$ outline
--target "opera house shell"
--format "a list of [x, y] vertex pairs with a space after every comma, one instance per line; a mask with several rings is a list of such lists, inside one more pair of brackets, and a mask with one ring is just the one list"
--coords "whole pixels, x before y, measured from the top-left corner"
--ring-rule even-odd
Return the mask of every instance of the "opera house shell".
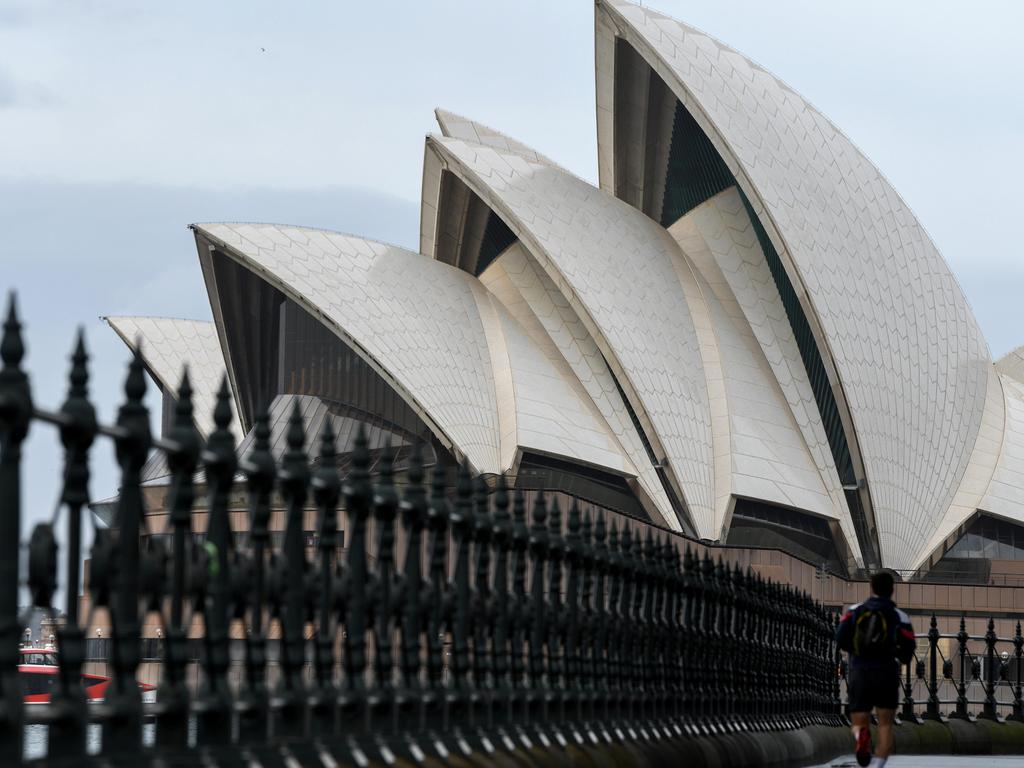
[[[425, 138], [419, 252], [334, 232], [284, 225], [221, 223], [192, 225], [214, 322], [108, 318], [127, 344], [140, 346], [150, 372], [170, 398], [181, 363], [189, 361], [198, 398], [208, 405], [226, 369], [242, 441], [264, 407], [277, 419], [298, 402], [310, 417], [337, 419], [343, 440], [359, 422], [373, 427], [374, 446], [428, 443], [436, 461], [466, 460], [482, 475], [506, 474], [522, 487], [546, 487], [710, 541], [779, 547], [848, 573], [885, 566], [918, 578], [974, 546], [993, 560], [1024, 550], [987, 548], [984, 532], [1024, 523], [1024, 353], [1015, 352], [996, 364], [951, 269], [907, 206], [874, 165], [827, 119], [788, 86], [729, 47], [678, 21], [622, 0], [598, 0], [595, 8], [598, 187], [532, 149], [468, 118], [437, 110], [440, 133]], [[208, 433], [210, 408], [199, 406], [196, 427]]]

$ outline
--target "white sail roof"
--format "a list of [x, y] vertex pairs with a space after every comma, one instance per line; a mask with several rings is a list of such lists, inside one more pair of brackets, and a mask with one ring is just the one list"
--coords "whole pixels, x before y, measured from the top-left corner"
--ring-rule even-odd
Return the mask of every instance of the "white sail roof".
[[[130, 316], [112, 316], [103, 318], [130, 349], [139, 351], [146, 367], [163, 391], [175, 398], [183, 371], [187, 365], [192, 390], [193, 418], [197, 429], [205, 438], [215, 429], [213, 414], [217, 394], [225, 375], [226, 368], [223, 353], [214, 323], [184, 319]], [[239, 422], [233, 401], [231, 429], [237, 434]]]
[[613, 131], [614, 74], [612, 37], [620, 36], [647, 61], [703, 129], [749, 199], [800, 294], [826, 364], [834, 368], [836, 397], [848, 407], [854, 428], [855, 446], [863, 462], [885, 564], [898, 568], [910, 566], [951, 501], [965, 473], [983, 419], [989, 359], [986, 343], [955, 279], [923, 228], [875, 166], [831, 123], [789, 87], [727, 46], [672, 18], [622, 0], [603, 0], [598, 4], [597, 85], [601, 187], [614, 190]]
[[[522, 155], [446, 137], [431, 137], [427, 143], [445, 169], [458, 177], [502, 218], [565, 296], [599, 346], [653, 442], [682, 491], [691, 516], [701, 536], [715, 538], [713, 499], [711, 418], [699, 340], [689, 313], [687, 298], [673, 263], [679, 249], [665, 230], [639, 212], [572, 175], [551, 166], [526, 160]], [[436, 210], [437, 190], [425, 188], [424, 210]], [[428, 254], [433, 255], [432, 243], [427, 242]]]
[[201, 234], [322, 321], [378, 370], [448, 445], [467, 458], [478, 472], [498, 473], [514, 469], [521, 448], [554, 454], [628, 475], [635, 473], [607, 429], [510, 315], [475, 278], [456, 269], [398, 247], [328, 231], [278, 225], [221, 223], [193, 225]]

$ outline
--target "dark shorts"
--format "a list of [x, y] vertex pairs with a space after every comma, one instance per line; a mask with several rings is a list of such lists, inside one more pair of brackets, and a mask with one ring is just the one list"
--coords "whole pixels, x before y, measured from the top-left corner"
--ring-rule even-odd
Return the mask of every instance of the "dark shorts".
[[882, 667], [850, 668], [848, 686], [849, 712], [870, 712], [873, 708], [888, 709], [896, 709], [899, 701], [899, 667], [886, 665]]

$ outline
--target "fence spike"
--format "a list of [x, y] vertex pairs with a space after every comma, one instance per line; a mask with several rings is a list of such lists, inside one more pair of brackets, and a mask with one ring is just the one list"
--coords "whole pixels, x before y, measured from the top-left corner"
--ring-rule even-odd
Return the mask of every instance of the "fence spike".
[[425, 719], [428, 728], [435, 732], [444, 730], [444, 692], [443, 688], [445, 620], [445, 605], [448, 599], [447, 572], [449, 511], [446, 496], [447, 474], [444, 466], [439, 462], [435, 465], [432, 475], [431, 496], [428, 511], [428, 526], [431, 532], [429, 571], [430, 592], [428, 602], [427, 637], [427, 687], [423, 698]]
[[366, 634], [368, 627], [367, 591], [369, 575], [366, 547], [367, 525], [372, 497], [368, 471], [370, 459], [365, 427], [360, 423], [354, 445], [349, 473], [343, 487], [348, 517], [347, 545], [348, 549], [346, 572], [345, 653], [343, 658], [345, 667], [345, 688], [339, 700], [340, 709], [347, 727], [358, 734], [366, 728]]
[[314, 604], [315, 615], [309, 618], [315, 622], [314, 665], [314, 681], [309, 700], [311, 736], [321, 738], [333, 734], [336, 717], [337, 690], [333, 680], [336, 629], [332, 607], [333, 586], [338, 530], [337, 508], [341, 491], [341, 483], [337, 468], [336, 441], [332, 417], [324, 418], [321, 430], [318, 465], [311, 478], [311, 487], [317, 512], [319, 568], [315, 585], [309, 596]]
[[424, 476], [422, 443], [416, 442], [413, 447], [408, 466], [408, 484], [401, 506], [401, 512], [407, 540], [401, 587], [400, 605], [402, 614], [401, 655], [402, 686], [397, 695], [396, 710], [400, 722], [411, 732], [416, 733], [422, 728], [424, 715], [420, 677], [421, 660], [420, 654], [426, 626], [426, 616], [423, 598], [427, 586], [424, 582], [422, 557], [424, 528], [426, 524], [427, 504]]
[[67, 509], [65, 609], [66, 622], [57, 629], [57, 639], [60, 650], [58, 685], [51, 699], [59, 717], [51, 724], [48, 754], [54, 761], [74, 759], [85, 752], [87, 716], [85, 695], [81, 680], [81, 671], [85, 658], [85, 638], [79, 622], [82, 508], [89, 503], [89, 454], [98, 430], [95, 410], [88, 398], [88, 359], [83, 330], [79, 328], [71, 360], [68, 395], [60, 411], [67, 421], [60, 428], [61, 439], [65, 452], [64, 484], [61, 494], [61, 504]]
[[583, 545], [581, 537], [581, 515], [578, 500], [574, 498], [570, 505], [567, 517], [567, 532], [564, 538], [563, 558], [568, 570], [562, 637], [562, 671], [564, 683], [562, 696], [562, 718], [576, 721], [580, 718], [581, 695], [581, 660], [582, 650], [580, 646], [581, 624], [580, 592], [583, 576]]
[[368, 602], [368, 619], [374, 643], [375, 672], [368, 698], [369, 728], [371, 732], [393, 733], [396, 727], [394, 704], [394, 688], [391, 676], [394, 656], [393, 635], [395, 616], [394, 588], [395, 577], [395, 537], [394, 522], [398, 506], [398, 499], [393, 480], [394, 453], [388, 444], [381, 453], [378, 480], [373, 498], [373, 511], [377, 526], [376, 565], [372, 578], [372, 594], [374, 599]]
[[473, 533], [472, 480], [468, 462], [464, 461], [458, 468], [456, 487], [456, 501], [450, 518], [455, 548], [455, 559], [451, 600], [446, 607], [446, 620], [452, 636], [451, 661], [451, 684], [445, 698], [445, 721], [448, 730], [459, 727], [467, 716], [469, 696], [469, 655], [470, 563], [469, 556]]
[[504, 729], [512, 722], [513, 681], [511, 677], [510, 654], [514, 652], [511, 640], [511, 615], [512, 605], [509, 592], [509, 554], [511, 550], [513, 531], [511, 518], [509, 514], [509, 501], [506, 477], [499, 474], [494, 503], [493, 538], [495, 549], [495, 558], [493, 587], [494, 595], [492, 657], [492, 669], [495, 689], [493, 708], [493, 716], [499, 728]]
[[18, 316], [16, 295], [12, 290], [8, 296], [8, 303], [7, 314], [3, 328], [3, 335], [0, 341], [0, 359], [6, 369], [18, 370], [25, 354], [25, 348], [22, 335], [22, 325]]
[[548, 720], [547, 703], [544, 672], [544, 656], [547, 637], [547, 607], [545, 597], [545, 578], [548, 553], [547, 504], [544, 492], [540, 490], [534, 500], [529, 542], [531, 555], [532, 575], [529, 612], [526, 618], [529, 641], [527, 708], [527, 717], [534, 728], [542, 727]]
[[510, 666], [512, 690], [510, 694], [510, 718], [515, 725], [526, 720], [527, 715], [526, 645], [528, 633], [528, 599], [526, 591], [526, 578], [530, 536], [527, 525], [525, 496], [521, 488], [516, 488], [513, 503], [512, 545], [513, 559], [512, 571], [513, 575], [510, 615]]
[[552, 497], [548, 519], [548, 537], [549, 541], [548, 554], [549, 568], [547, 605], [549, 614], [546, 630], [547, 662], [547, 689], [546, 693], [548, 717], [545, 722], [554, 723], [558, 728], [564, 720], [564, 694], [565, 690], [564, 667], [564, 641], [565, 625], [562, 601], [564, 545], [562, 534], [563, 516], [557, 497]]
[[609, 720], [611, 708], [611, 674], [609, 646], [611, 627], [611, 616], [608, 581], [612, 564], [605, 515], [600, 513], [596, 518], [594, 535], [595, 545], [595, 629], [593, 635], [593, 651], [595, 674], [595, 695], [596, 721], [605, 723]]
[[249, 538], [252, 548], [252, 596], [246, 621], [246, 640], [245, 675], [236, 700], [239, 713], [239, 741], [243, 744], [257, 744], [265, 740], [270, 726], [269, 700], [266, 679], [267, 660], [266, 651], [266, 634], [264, 620], [265, 606], [269, 607], [271, 613], [278, 613], [272, 606], [278, 601], [270, 599], [267, 588], [267, 562], [271, 498], [278, 469], [270, 448], [269, 413], [264, 409], [258, 412], [255, 419], [252, 448], [239, 464], [246, 477], [248, 492]]
[[121, 490], [116, 513], [119, 544], [117, 548], [119, 562], [111, 618], [113, 636], [112, 679], [107, 689], [106, 698], [110, 716], [103, 724], [103, 741], [105, 751], [111, 754], [135, 754], [142, 744], [142, 699], [136, 679], [136, 671], [140, 661], [140, 621], [139, 616], [140, 594], [140, 555], [139, 538], [144, 526], [144, 503], [141, 487], [141, 470], [148, 456], [152, 440], [147, 409], [142, 402], [146, 388], [144, 368], [137, 341], [124, 385], [125, 403], [119, 408], [117, 423], [124, 433], [115, 440], [117, 459], [121, 469], [120, 486]]
[[490, 587], [492, 538], [494, 525], [489, 509], [489, 498], [487, 485], [481, 474], [474, 477], [474, 530], [473, 534], [476, 565], [469, 616], [472, 623], [473, 657], [473, 691], [471, 699], [472, 721], [476, 729], [489, 730], [493, 724], [493, 702], [492, 655], [493, 649], [489, 647], [489, 640], [494, 637], [495, 620]]
[[226, 376], [221, 381], [213, 411], [214, 428], [201, 455], [208, 489], [209, 509], [206, 540], [208, 574], [206, 598], [201, 607], [205, 629], [204, 634], [205, 656], [204, 660], [205, 682], [198, 696], [197, 743], [210, 748], [223, 748], [231, 741], [233, 698], [228, 679], [231, 608], [231, 594], [233, 537], [228, 510], [237, 464], [234, 435], [229, 430], [232, 414]]
[[273, 729], [276, 736], [288, 740], [300, 738], [304, 733], [308, 700], [303, 671], [305, 660], [305, 622], [307, 615], [307, 567], [304, 516], [310, 477], [308, 456], [305, 450], [306, 438], [304, 421], [298, 399], [295, 399], [287, 424], [286, 450], [281, 460], [278, 475], [279, 486], [285, 502], [286, 514], [282, 559], [282, 566], [281, 672], [276, 694], [272, 700]]

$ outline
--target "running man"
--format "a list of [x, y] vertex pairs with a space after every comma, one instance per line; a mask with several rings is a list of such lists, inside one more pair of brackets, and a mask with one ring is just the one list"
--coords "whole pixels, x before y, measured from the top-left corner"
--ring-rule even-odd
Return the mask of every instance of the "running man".
[[[890, 572], [882, 571], [873, 575], [870, 581], [871, 595], [867, 601], [850, 607], [842, 617], [836, 633], [837, 644], [850, 655], [848, 682], [849, 708], [852, 719], [852, 730], [855, 740], [855, 755], [859, 766], [883, 767], [893, 749], [893, 722], [899, 698], [899, 684], [900, 664], [908, 663], [913, 657], [916, 642], [909, 616], [893, 603], [894, 579]], [[870, 724], [871, 713], [874, 708], [878, 721], [878, 740], [876, 756], [872, 759]]]

